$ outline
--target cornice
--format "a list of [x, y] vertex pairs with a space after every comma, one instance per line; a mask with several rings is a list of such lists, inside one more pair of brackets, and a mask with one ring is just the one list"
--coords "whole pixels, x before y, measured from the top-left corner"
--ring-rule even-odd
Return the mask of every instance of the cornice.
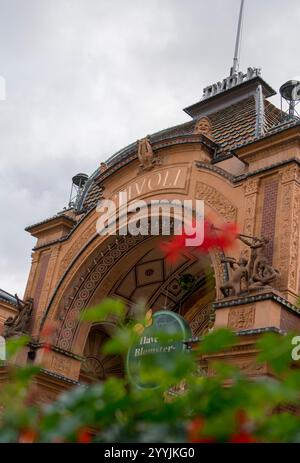
[[216, 310], [249, 304], [256, 302], [271, 300], [277, 302], [289, 311], [296, 315], [300, 316], [300, 309], [294, 305], [290, 303], [285, 299], [281, 296], [273, 291], [271, 292], [263, 293], [261, 294], [247, 295], [243, 297], [235, 298], [230, 300], [226, 299], [213, 303], [213, 308]]
[[[157, 151], [169, 147], [185, 144], [199, 144], [206, 148], [213, 156], [221, 147], [207, 137], [203, 135], [196, 135], [191, 134], [187, 135], [180, 135], [172, 137], [166, 138], [166, 139], [150, 143], [154, 151]], [[101, 184], [108, 178], [123, 167], [129, 164], [138, 158], [137, 149], [137, 144], [135, 144], [127, 154], [126, 158], [121, 160], [107, 169], [106, 171], [95, 176], [94, 179], [95, 183], [99, 185]]]

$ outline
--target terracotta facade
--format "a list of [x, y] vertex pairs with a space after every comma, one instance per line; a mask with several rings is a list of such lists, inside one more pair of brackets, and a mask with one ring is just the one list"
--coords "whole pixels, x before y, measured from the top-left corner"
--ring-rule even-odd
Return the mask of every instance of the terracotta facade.
[[[183, 314], [191, 326], [195, 337], [207, 332], [208, 328], [226, 326], [239, 333], [239, 346], [222, 357], [227, 361], [235, 362], [246, 374], [258, 376], [271, 374], [266, 369], [255, 366], [255, 341], [266, 329], [281, 332], [300, 329], [300, 319], [296, 304], [300, 292], [299, 239], [300, 203], [300, 125], [297, 119], [289, 119], [266, 99], [274, 92], [261, 78], [257, 76], [245, 83], [193, 106], [193, 121], [148, 137], [148, 142], [152, 153], [149, 159], [139, 151], [136, 143], [117, 153], [89, 179], [77, 205], [27, 229], [37, 240], [33, 251], [31, 268], [23, 301], [33, 298], [33, 310], [28, 328], [32, 341], [27, 352], [31, 351], [31, 361], [43, 364], [43, 372], [36, 382], [37, 396], [43, 401], [50, 401], [62, 390], [82, 380], [100, 380], [112, 374], [123, 375], [122, 362], [118, 359], [99, 356], [99, 347], [111, 334], [117, 321], [113, 320], [101, 326], [90, 326], [79, 323], [79, 314], [108, 296], [121, 298], [130, 307], [142, 297], [155, 310], [166, 308]], [[126, 191], [131, 199], [149, 201], [162, 199], [205, 200], [205, 215], [217, 226], [227, 222], [239, 224], [242, 234], [269, 238], [264, 257], [280, 272], [280, 278], [269, 288], [239, 297], [223, 297], [219, 287], [229, 279], [230, 269], [220, 260], [225, 256], [219, 249], [200, 259], [192, 250], [187, 250], [179, 261], [172, 266], [167, 263], [159, 246], [160, 236], [98, 236], [96, 226], [99, 215], [96, 208], [100, 199], [116, 199], [119, 191]], [[255, 89], [262, 84], [265, 104], [265, 133], [256, 137]], [[187, 296], [179, 285], [180, 277], [185, 274], [192, 274], [199, 281], [195, 291]], [[16, 308], [12, 302], [3, 299], [0, 303], [0, 327], [9, 316], [16, 314]], [[50, 351], [42, 348], [47, 340], [43, 333], [48, 323], [56, 326]], [[238, 259], [241, 253], [249, 259], [249, 248], [239, 241], [229, 256]], [[206, 279], [208, 267], [213, 270], [213, 282]], [[208, 371], [212, 374], [210, 358], [205, 360]]]

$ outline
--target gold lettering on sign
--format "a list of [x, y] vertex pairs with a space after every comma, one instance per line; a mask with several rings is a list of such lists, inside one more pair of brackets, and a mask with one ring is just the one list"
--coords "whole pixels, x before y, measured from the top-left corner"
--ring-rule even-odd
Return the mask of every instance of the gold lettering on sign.
[[187, 185], [188, 173], [189, 169], [188, 166], [181, 166], [179, 167], [171, 167], [152, 172], [147, 174], [135, 181], [128, 183], [114, 192], [113, 197], [114, 200], [118, 200], [119, 192], [123, 192], [127, 193], [128, 200], [131, 201], [141, 196], [144, 196], [152, 192], [158, 192], [165, 189], [185, 189]]

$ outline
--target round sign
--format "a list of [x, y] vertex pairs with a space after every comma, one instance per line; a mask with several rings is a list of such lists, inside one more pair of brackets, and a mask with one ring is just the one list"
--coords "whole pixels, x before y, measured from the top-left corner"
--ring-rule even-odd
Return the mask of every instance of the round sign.
[[174, 312], [168, 311], [160, 311], [153, 314], [151, 326], [147, 327], [140, 335], [139, 341], [130, 348], [127, 355], [126, 367], [130, 382], [140, 389], [155, 389], [159, 387], [159, 384], [151, 384], [142, 380], [142, 371], [145, 365], [149, 366], [149, 360], [155, 356], [160, 356], [160, 360], [169, 364], [172, 357], [176, 359], [175, 355], [188, 349], [184, 342], [191, 338], [191, 331], [189, 326], [183, 318]]

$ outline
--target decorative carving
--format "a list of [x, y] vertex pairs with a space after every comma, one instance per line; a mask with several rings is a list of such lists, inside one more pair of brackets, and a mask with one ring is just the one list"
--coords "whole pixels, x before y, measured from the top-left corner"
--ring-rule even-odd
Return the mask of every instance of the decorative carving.
[[299, 168], [296, 166], [291, 166], [283, 171], [282, 176], [282, 186], [280, 216], [281, 220], [280, 227], [281, 232], [279, 235], [279, 257], [278, 261], [280, 268], [281, 276], [280, 287], [285, 290], [287, 287], [297, 293], [297, 277], [299, 261], [299, 232], [300, 210], [300, 190], [296, 180], [299, 179]]
[[[66, 350], [71, 350], [73, 341], [76, 336], [76, 331], [78, 327], [80, 312], [87, 307], [96, 290], [101, 285], [101, 294], [115, 294], [119, 284], [118, 275], [123, 275], [118, 264], [119, 260], [135, 247], [153, 238], [139, 235], [137, 236], [128, 236], [123, 239], [117, 240], [106, 247], [100, 247], [92, 253], [90, 252], [89, 260], [85, 266], [86, 270], [79, 270], [79, 263], [76, 263], [72, 269], [72, 273], [77, 276], [69, 287], [69, 291], [64, 291], [64, 295], [61, 298], [60, 311], [57, 315], [60, 321], [56, 334], [55, 344], [59, 347]], [[171, 280], [167, 278], [165, 282], [162, 286], [160, 292], [154, 293], [153, 298], [148, 301], [151, 306], [156, 306], [158, 301], [154, 300], [160, 293], [165, 305], [166, 297], [166, 290], [170, 298], [170, 302], [174, 304], [176, 303], [171, 293], [170, 286]], [[212, 257], [217, 280], [221, 281], [224, 270], [219, 257], [218, 252], [214, 251]], [[115, 286], [110, 278], [106, 278], [112, 268], [114, 268]], [[181, 268], [181, 272], [188, 267], [184, 262]], [[152, 268], [145, 264], [145, 270]], [[190, 259], [197, 261], [197, 257], [195, 256]], [[87, 271], [87, 264], [89, 268]]]
[[246, 259], [241, 256], [238, 261], [234, 258], [226, 258], [222, 259], [222, 262], [230, 265], [230, 267], [232, 270], [232, 275], [228, 282], [221, 286], [220, 289], [225, 298], [229, 295], [234, 296], [238, 296], [242, 294], [247, 292], [249, 288], [249, 278], [248, 269], [247, 265], [248, 263], [247, 259]]
[[224, 296], [224, 297], [233, 296], [239, 296], [247, 293], [252, 290], [256, 291], [261, 289], [265, 289], [270, 287], [269, 285], [275, 281], [280, 276], [280, 272], [269, 264], [264, 254], [266, 247], [268, 243], [268, 239], [247, 236], [243, 235], [239, 235], [239, 239], [250, 248], [250, 258], [248, 259], [242, 256], [238, 261], [234, 258], [226, 258], [222, 259], [223, 263], [229, 264], [232, 271], [232, 275], [228, 282], [221, 286], [220, 289]]
[[8, 338], [14, 336], [28, 333], [29, 324], [33, 308], [33, 299], [29, 299], [24, 303], [20, 301], [17, 295], [16, 295], [18, 306], [19, 313], [14, 317], [10, 317], [4, 322], [3, 337]]
[[200, 199], [203, 200], [211, 207], [227, 220], [233, 222], [236, 220], [237, 210], [235, 206], [221, 193], [213, 187], [208, 185], [201, 182], [197, 182], [195, 195], [196, 199]]
[[200, 309], [196, 314], [189, 323], [192, 333], [194, 337], [206, 334], [212, 326], [214, 324], [215, 314], [211, 304], [210, 303]]
[[[246, 183], [244, 188], [245, 190], [245, 215], [243, 231], [244, 235], [253, 235], [254, 231], [255, 223], [255, 217], [256, 211], [257, 199], [259, 184], [259, 179], [249, 179]], [[250, 251], [248, 247], [243, 250], [243, 257], [250, 259]]]
[[248, 289], [252, 290], [259, 289], [263, 289], [267, 287], [278, 279], [280, 275], [280, 272], [269, 264], [267, 258], [262, 258], [258, 260], [257, 259], [254, 269], [250, 288]]
[[269, 240], [263, 237], [261, 238], [245, 236], [246, 235], [240, 235], [239, 238], [243, 243], [250, 247], [251, 252], [248, 266], [249, 290], [253, 289], [254, 290], [267, 288], [269, 284], [273, 282], [280, 276], [280, 272], [269, 264], [265, 256], [265, 250]]
[[228, 322], [228, 328], [231, 328], [238, 331], [249, 329], [253, 327], [254, 326], [255, 316], [255, 306], [251, 306], [249, 307], [235, 308], [231, 308], [230, 310]]
[[246, 361], [238, 364], [239, 369], [245, 374], [259, 374], [263, 373], [266, 369], [266, 366], [263, 364], [259, 364], [254, 360], [252, 361]]
[[156, 160], [151, 144], [149, 135], [143, 139], [138, 141], [138, 158], [141, 164], [140, 165], [141, 170], [146, 171], [151, 170], [157, 162], [157, 158]]
[[85, 308], [91, 296], [100, 282], [121, 257], [127, 253], [132, 247], [148, 238], [141, 235], [135, 236], [130, 236], [120, 242], [116, 242], [112, 246], [107, 248], [105, 252], [99, 251], [97, 256], [94, 259], [94, 264], [92, 269], [88, 269], [85, 276], [81, 282], [79, 288], [74, 287], [74, 295], [70, 295], [68, 300], [65, 301], [63, 318], [64, 322], [61, 331], [57, 333], [58, 339], [57, 345], [61, 348], [67, 350], [71, 347], [73, 335], [78, 323], [78, 317], [82, 309]]
[[64, 358], [61, 356], [57, 357], [56, 354], [53, 358], [52, 363], [52, 370], [61, 375], [66, 376], [69, 374], [71, 365], [70, 364], [70, 359], [68, 358]]
[[[246, 198], [245, 217], [244, 225], [244, 229], [243, 230], [245, 235], [249, 235], [248, 236], [252, 234], [254, 230], [255, 213], [256, 207], [256, 195], [251, 195]], [[250, 258], [250, 252], [249, 248], [245, 248], [243, 252], [244, 257], [248, 259]]]
[[196, 122], [194, 129], [194, 134], [198, 135], [202, 134], [211, 139], [212, 139], [212, 126], [211, 122], [207, 117], [203, 117]]
[[245, 194], [246, 196], [254, 194], [258, 192], [259, 182], [261, 180], [257, 179], [248, 179], [245, 185]]
[[102, 174], [109, 169], [108, 168], [108, 167], [106, 163], [102, 162], [101, 161], [100, 168], [100, 174]]
[[298, 186], [296, 192], [295, 192], [293, 204], [293, 214], [291, 232], [291, 254], [289, 270], [289, 285], [293, 291], [297, 291], [297, 275], [299, 259], [299, 234], [300, 212], [300, 190]]
[[282, 186], [282, 191], [281, 198], [282, 198], [280, 214], [281, 217], [279, 245], [280, 252], [279, 253], [279, 262], [281, 277], [280, 286], [286, 287], [288, 283], [289, 272], [290, 258], [290, 252], [291, 232], [290, 228], [291, 222], [292, 200], [293, 192], [293, 184], [287, 184]]
[[[251, 360], [251, 358], [247, 361], [245, 357], [243, 360], [239, 360], [231, 361], [230, 363], [234, 365], [239, 369], [240, 369], [244, 376], [245, 375], [260, 375], [266, 372], [267, 368], [266, 364], [258, 364], [255, 359]], [[216, 371], [213, 366], [214, 365], [209, 365], [208, 370], [208, 377], [212, 377], [216, 375]]]
[[291, 166], [290, 166], [285, 169], [284, 170], [282, 174], [282, 183], [285, 183], [296, 180], [299, 180], [299, 176], [300, 172], [299, 168], [297, 165], [293, 165]]

